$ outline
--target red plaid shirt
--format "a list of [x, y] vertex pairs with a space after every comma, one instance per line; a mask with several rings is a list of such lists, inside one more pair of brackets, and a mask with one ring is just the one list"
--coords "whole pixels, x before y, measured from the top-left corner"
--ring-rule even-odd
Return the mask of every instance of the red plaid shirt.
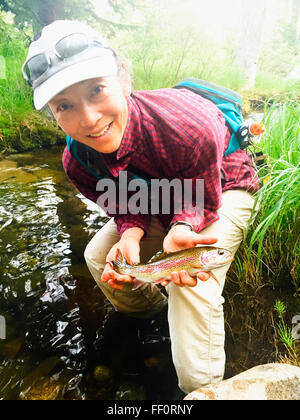
[[[197, 179], [204, 179], [204, 212], [196, 212], [192, 209], [185, 209], [179, 214], [161, 214], [157, 215], [164, 227], [176, 221], [185, 221], [193, 225], [195, 231], [199, 232], [207, 226], [218, 220], [217, 210], [221, 205], [223, 191], [234, 189], [244, 189], [253, 193], [259, 189], [259, 180], [252, 165], [249, 157], [245, 151], [239, 150], [224, 158], [224, 154], [230, 139], [230, 134], [222, 114], [213, 103], [186, 89], [175, 89], [170, 88], [151, 91], [142, 91], [134, 92], [128, 99], [128, 121], [121, 144], [117, 152], [102, 155], [111, 174], [116, 177], [129, 166], [148, 174], [150, 178], [160, 179], [164, 178]], [[70, 153], [66, 147], [63, 154], [63, 165], [67, 175], [71, 181], [84, 196], [93, 201], [97, 201], [99, 194], [96, 190], [97, 179], [82, 166]], [[141, 227], [146, 233], [152, 216], [148, 214], [115, 214], [108, 214], [114, 217], [118, 230], [121, 234], [127, 229], [133, 227]], [[220, 180], [223, 173], [223, 181]]]

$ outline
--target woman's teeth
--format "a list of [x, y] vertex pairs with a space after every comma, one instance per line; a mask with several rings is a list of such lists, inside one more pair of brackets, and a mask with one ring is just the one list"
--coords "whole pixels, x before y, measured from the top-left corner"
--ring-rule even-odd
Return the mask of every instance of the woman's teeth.
[[105, 127], [102, 131], [96, 134], [90, 134], [91, 137], [99, 137], [103, 135], [107, 132], [110, 127], [111, 124], [109, 124], [109, 125]]

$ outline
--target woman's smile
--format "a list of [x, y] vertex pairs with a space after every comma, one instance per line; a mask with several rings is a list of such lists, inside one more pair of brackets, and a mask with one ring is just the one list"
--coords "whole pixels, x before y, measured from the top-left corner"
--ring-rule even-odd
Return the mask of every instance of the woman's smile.
[[99, 139], [104, 138], [104, 140], [107, 136], [105, 135], [109, 135], [111, 131], [110, 128], [112, 127], [113, 123], [114, 122], [112, 122], [107, 125], [101, 130], [94, 133], [88, 135], [88, 137], [90, 137], [94, 139]]

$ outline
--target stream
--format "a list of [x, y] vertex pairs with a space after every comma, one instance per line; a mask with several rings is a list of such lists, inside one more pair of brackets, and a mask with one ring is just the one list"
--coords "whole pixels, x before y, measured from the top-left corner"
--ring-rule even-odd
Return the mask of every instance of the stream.
[[176, 377], [171, 360], [169, 344], [140, 343], [137, 324], [124, 321], [123, 330], [114, 341], [109, 341], [109, 361], [105, 364], [98, 358], [102, 348], [97, 340], [101, 335], [103, 321], [111, 309], [93, 280], [84, 262], [83, 255], [86, 244], [108, 219], [95, 204], [86, 199], [76, 191], [65, 175], [61, 162], [62, 147], [9, 156], [0, 162], [0, 317], [2, 332], [0, 336], [0, 400], [58, 399], [63, 400], [126, 400], [169, 399], [176, 386]]

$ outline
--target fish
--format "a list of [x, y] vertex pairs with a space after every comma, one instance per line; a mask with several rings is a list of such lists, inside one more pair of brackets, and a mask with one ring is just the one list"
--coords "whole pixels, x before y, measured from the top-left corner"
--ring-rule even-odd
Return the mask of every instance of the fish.
[[169, 253], [165, 253], [160, 251], [155, 255], [145, 264], [141, 264], [129, 265], [119, 248], [117, 251], [116, 259], [111, 262], [113, 269], [120, 274], [126, 274], [134, 277], [133, 291], [145, 283], [159, 283], [162, 278], [171, 279], [171, 273], [177, 271], [186, 270], [191, 276], [195, 276], [200, 271], [206, 272], [220, 285], [220, 283], [211, 270], [228, 264], [233, 261], [233, 254], [228, 250], [211, 246], [196, 246], [196, 247]]

